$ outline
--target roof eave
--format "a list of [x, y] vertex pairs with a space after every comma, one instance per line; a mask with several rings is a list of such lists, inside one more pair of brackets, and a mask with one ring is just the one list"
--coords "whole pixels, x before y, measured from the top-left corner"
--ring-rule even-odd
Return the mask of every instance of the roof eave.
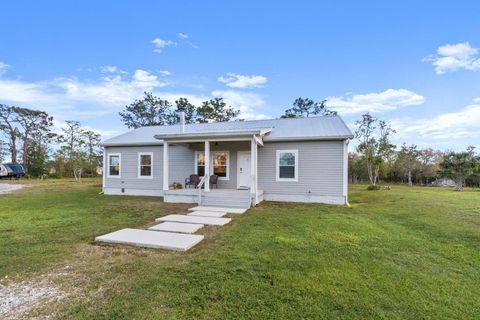
[[349, 140], [354, 138], [354, 136], [352, 135], [347, 135], [343, 136], [334, 136], [314, 137], [310, 136], [300, 137], [295, 137], [271, 138], [265, 137], [263, 141], [268, 142], [297, 141], [318, 141], [339, 140]]

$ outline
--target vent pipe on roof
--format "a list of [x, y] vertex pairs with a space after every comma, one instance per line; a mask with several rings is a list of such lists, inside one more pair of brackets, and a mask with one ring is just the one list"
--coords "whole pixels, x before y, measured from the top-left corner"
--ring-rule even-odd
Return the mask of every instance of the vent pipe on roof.
[[181, 133], [184, 133], [185, 131], [185, 114], [184, 112], [180, 112], [180, 123]]

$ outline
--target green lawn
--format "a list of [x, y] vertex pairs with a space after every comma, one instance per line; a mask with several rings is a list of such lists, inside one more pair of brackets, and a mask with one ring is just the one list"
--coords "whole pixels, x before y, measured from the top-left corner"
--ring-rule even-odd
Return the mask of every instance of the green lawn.
[[71, 296], [59, 303], [39, 309], [39, 313], [53, 312], [58, 318], [91, 319], [218, 319], [239, 318], [262, 319], [333, 319], [476, 319], [480, 313], [480, 191], [454, 192], [448, 189], [394, 187], [389, 191], [365, 191], [365, 186], [352, 186], [350, 193], [351, 207], [305, 204], [263, 203], [222, 228], [208, 228], [203, 231], [207, 238], [198, 246], [186, 253], [92, 244], [94, 236], [124, 227], [142, 227], [152, 224], [154, 217], [185, 210], [186, 205], [165, 204], [156, 198], [101, 196], [97, 180], [79, 185], [70, 181], [29, 182], [32, 186], [18, 193], [0, 197], [0, 278], [8, 277], [7, 283], [33, 278], [53, 270], [69, 270], [67, 275], [60, 283]]

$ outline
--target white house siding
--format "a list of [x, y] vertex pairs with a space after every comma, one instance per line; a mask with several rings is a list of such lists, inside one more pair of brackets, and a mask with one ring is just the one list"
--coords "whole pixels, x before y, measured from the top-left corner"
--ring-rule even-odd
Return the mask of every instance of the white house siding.
[[[265, 143], [264, 147], [258, 148], [258, 188], [264, 191], [264, 200], [281, 201], [316, 202], [342, 204], [346, 204], [346, 194], [344, 194], [344, 172], [345, 168], [344, 163], [344, 151], [345, 153], [344, 141], [306, 141], [302, 142], [275, 142]], [[298, 150], [298, 181], [294, 182], [288, 181], [276, 181], [276, 150], [291, 150], [293, 149]]]
[[[105, 147], [107, 155], [110, 153], [117, 153], [121, 154], [121, 170], [120, 177], [108, 177], [108, 167], [106, 173], [104, 189], [105, 194], [147, 195], [158, 196], [162, 196], [163, 176], [163, 146], [147, 146], [136, 147]], [[194, 152], [185, 145], [174, 145], [169, 147], [169, 183], [178, 182], [183, 184], [186, 177], [193, 172]], [[149, 179], [145, 178], [138, 179], [138, 154], [142, 152], [153, 152], [153, 178]], [[108, 166], [108, 157], [106, 160]]]

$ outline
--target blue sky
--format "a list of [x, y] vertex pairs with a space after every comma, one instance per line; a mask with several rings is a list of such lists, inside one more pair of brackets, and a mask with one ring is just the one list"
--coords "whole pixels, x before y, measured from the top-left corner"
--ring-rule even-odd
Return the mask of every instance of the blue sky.
[[14, 1], [1, 4], [0, 37], [0, 102], [45, 110], [55, 116], [57, 129], [66, 120], [76, 119], [107, 137], [126, 131], [117, 113], [146, 90], [169, 100], [184, 96], [197, 103], [212, 97], [224, 97], [228, 102], [242, 110], [242, 116], [247, 119], [278, 117], [299, 96], [328, 101], [328, 105], [339, 112], [350, 126], [366, 111], [391, 122], [397, 132], [395, 143], [415, 143], [422, 147], [462, 149], [471, 144], [480, 145], [480, 30], [480, 3], [459, 1], [441, 4], [437, 1], [339, 1], [324, 3], [317, 1], [280, 1], [276, 2], [242, 1], [231, 3], [216, 1], [85, 1], [74, 3], [63, 1]]

